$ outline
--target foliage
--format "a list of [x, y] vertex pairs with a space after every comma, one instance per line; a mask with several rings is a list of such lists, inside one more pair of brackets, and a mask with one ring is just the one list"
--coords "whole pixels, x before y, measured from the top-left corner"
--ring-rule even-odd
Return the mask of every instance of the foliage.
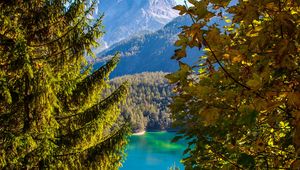
[[112, 87], [110, 91], [115, 89], [121, 84], [125, 81], [131, 84], [129, 88], [130, 92], [125, 102], [121, 105], [121, 109], [122, 117], [126, 119], [130, 119], [132, 130], [135, 132], [146, 130], [165, 130], [171, 128], [171, 124], [172, 122], [170, 112], [167, 107], [171, 101], [171, 97], [172, 93], [171, 88], [167, 81], [164, 77], [167, 73], [159, 72], [144, 72], [144, 73], [132, 75], [128, 75], [112, 79], [111, 84]]
[[107, 87], [106, 81], [110, 73], [115, 67], [119, 60], [117, 55], [93, 73], [90, 73], [91, 67], [86, 60], [87, 55], [93, 56], [92, 49], [97, 44], [95, 40], [102, 35], [101, 17], [97, 19], [91, 18], [95, 3], [90, 4], [85, 1], [77, 0], [70, 1], [64, 0], [12, 0], [0, 2], [0, 128], [0, 169], [117, 169], [124, 155], [123, 148], [127, 141], [125, 136], [129, 130], [128, 126], [114, 124], [120, 112], [118, 105], [124, 99], [128, 91], [126, 84], [121, 84], [111, 95], [104, 99], [100, 95], [102, 90]]
[[[188, 157], [183, 160], [187, 169], [284, 169], [288, 168], [295, 169], [300, 167], [299, 149], [300, 145], [300, 66], [299, 46], [300, 28], [300, 2], [292, 0], [240, 0], [236, 2], [228, 0], [189, 0], [190, 7], [180, 5], [175, 7], [182, 14], [189, 15], [194, 21], [192, 25], [182, 27], [182, 31], [176, 44], [178, 47], [173, 58], [179, 61], [181, 66], [178, 71], [167, 76], [171, 83], [175, 84], [177, 93], [171, 105], [171, 109], [177, 126], [182, 127], [180, 137], [190, 139], [189, 146], [186, 151]], [[181, 62], [182, 58], [186, 57], [187, 48], [197, 48], [205, 51], [206, 55], [199, 57], [199, 65], [193, 67]]]

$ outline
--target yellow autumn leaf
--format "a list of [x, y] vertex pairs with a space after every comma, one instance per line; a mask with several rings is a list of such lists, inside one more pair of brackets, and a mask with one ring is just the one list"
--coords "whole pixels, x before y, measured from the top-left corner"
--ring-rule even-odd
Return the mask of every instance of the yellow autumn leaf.
[[261, 21], [257, 20], [253, 20], [253, 24], [258, 25], [262, 24], [261, 23]]
[[230, 55], [228, 54], [223, 54], [223, 56], [225, 59], [229, 59]]
[[294, 15], [294, 14], [298, 14], [298, 12], [294, 10], [291, 10], [291, 14]]
[[233, 63], [237, 63], [242, 61], [242, 57], [239, 55], [234, 57], [233, 57], [232, 61]]
[[274, 142], [272, 138], [271, 137], [268, 141], [268, 145], [272, 147], [274, 147]]
[[205, 48], [202, 50], [207, 51], [212, 51], [208, 48]]
[[229, 27], [228, 26], [227, 31], [233, 31], [235, 29], [231, 27]]
[[258, 32], [262, 30], [264, 28], [261, 26], [256, 26], [255, 29], [256, 32]]
[[256, 37], [260, 34], [256, 31], [254, 30], [252, 30], [248, 32], [247, 31], [246, 36], [251, 37]]
[[230, 23], [233, 22], [229, 19], [226, 19], [225, 21], [226, 23]]
[[241, 62], [243, 65], [252, 66], [252, 63], [250, 62], [243, 61]]

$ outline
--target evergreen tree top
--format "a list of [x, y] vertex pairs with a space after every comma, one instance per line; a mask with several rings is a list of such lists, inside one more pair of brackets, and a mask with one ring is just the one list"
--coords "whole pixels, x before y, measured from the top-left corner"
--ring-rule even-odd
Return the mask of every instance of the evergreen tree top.
[[40, 1], [34, 0], [27, 1], [23, 0], [0, 1], [0, 141], [1, 145], [0, 156], [0, 168], [7, 169], [48, 168], [52, 169], [63, 168], [83, 168], [114, 169], [118, 168], [123, 157], [123, 147], [126, 143], [126, 135], [129, 130], [127, 125], [119, 125], [115, 123], [120, 112], [118, 105], [124, 99], [128, 92], [126, 84], [121, 84], [119, 88], [106, 98], [101, 98], [102, 90], [108, 87], [106, 83], [109, 75], [116, 66], [120, 57], [117, 55], [95, 72], [91, 73], [91, 64], [87, 62], [86, 56], [93, 56], [92, 49], [98, 45], [96, 40], [103, 35], [102, 24], [102, 17], [95, 19], [91, 18], [95, 5], [95, 0], [91, 3], [81, 0], [70, 1], [62, 0], [44, 0]]

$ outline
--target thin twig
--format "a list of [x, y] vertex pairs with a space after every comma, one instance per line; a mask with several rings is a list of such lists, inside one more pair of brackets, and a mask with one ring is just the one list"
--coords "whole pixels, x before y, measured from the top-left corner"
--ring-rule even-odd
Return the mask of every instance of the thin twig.
[[221, 68], [226, 74], [228, 76], [235, 82], [241, 86], [247, 89], [247, 90], [251, 90], [251, 88], [241, 83], [230, 74], [223, 66], [219, 60], [210, 46], [206, 40], [204, 36], [204, 34], [202, 34], [203, 41], [204, 41], [206, 45], [210, 50], [213, 55], [214, 59], [216, 60], [218, 64]]
[[[191, 18], [193, 23], [195, 24], [196, 22], [193, 16], [189, 13], [188, 13]], [[187, 9], [189, 8], [187, 4], [187, 2], [188, 1], [184, 0], [185, 6]]]
[[[280, 30], [282, 40], [284, 37], [283, 31], [283, 27], [281, 23], [280, 25]], [[279, 11], [281, 14], [282, 10], [281, 7], [282, 9], [281, 4], [281, 0], [279, 0]]]

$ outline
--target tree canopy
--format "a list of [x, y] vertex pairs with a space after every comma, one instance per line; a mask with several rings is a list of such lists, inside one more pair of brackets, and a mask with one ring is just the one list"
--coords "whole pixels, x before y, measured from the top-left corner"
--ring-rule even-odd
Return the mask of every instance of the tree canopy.
[[128, 126], [123, 124], [115, 124], [120, 112], [119, 105], [128, 92], [127, 85], [122, 83], [110, 96], [101, 99], [101, 91], [107, 87], [106, 82], [110, 73], [115, 67], [119, 60], [118, 55], [113, 58], [95, 72], [91, 73], [91, 65], [86, 61], [86, 56], [93, 56], [92, 50], [97, 44], [96, 40], [103, 34], [101, 21], [102, 17], [96, 19], [92, 18], [95, 5], [95, 1], [91, 3], [83, 0], [25, 0], [0, 1], [0, 169], [85, 169], [89, 168], [96, 169], [117, 169], [123, 157], [123, 146], [127, 143], [126, 136], [129, 130]]
[[[189, 146], [186, 150], [187, 156], [183, 161], [187, 169], [296, 169], [300, 167], [299, 149], [300, 145], [300, 58], [299, 54], [300, 50], [299, 42], [300, 32], [300, 1], [294, 0], [241, 0], [237, 1], [223, 0], [187, 0], [191, 5], [179, 5], [174, 8], [179, 10], [181, 15], [188, 15], [194, 20], [192, 25], [183, 26], [177, 42], [175, 43], [178, 47], [173, 58], [179, 61], [180, 67], [178, 71], [167, 76], [170, 82], [175, 85], [176, 94], [170, 107], [175, 119], [176, 125], [181, 128], [179, 137], [174, 140], [185, 138], [189, 139]], [[205, 56], [199, 56], [199, 65], [190, 66], [180, 61], [185, 57], [187, 48], [197, 48], [206, 52]]]
[[166, 73], [160, 72], [146, 72], [138, 74], [132, 75], [128, 75], [112, 79], [110, 84], [113, 87], [109, 90], [114, 90], [123, 82], [128, 82], [130, 85], [129, 89], [130, 93], [127, 97], [125, 102], [121, 105], [121, 111], [122, 117], [126, 119], [130, 119], [131, 127], [134, 132], [139, 132], [145, 130], [154, 131], [171, 129], [172, 120], [170, 112], [168, 106], [170, 103], [172, 94], [171, 87], [168, 83], [165, 77]]

